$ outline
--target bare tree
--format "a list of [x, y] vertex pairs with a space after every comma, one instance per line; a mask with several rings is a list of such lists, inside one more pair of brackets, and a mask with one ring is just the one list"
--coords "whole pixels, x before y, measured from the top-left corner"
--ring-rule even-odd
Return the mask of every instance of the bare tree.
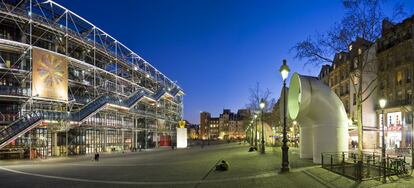
[[406, 15], [403, 4], [396, 4], [392, 15], [388, 17], [384, 14], [382, 7], [385, 0], [343, 0], [342, 3], [346, 13], [340, 22], [333, 25], [333, 27], [323, 34], [318, 33], [314, 36], [299, 42], [291, 49], [295, 51], [295, 58], [302, 60], [305, 59], [307, 63], [317, 65], [328, 62], [329, 63], [333, 62], [333, 57], [336, 53], [348, 51], [348, 45], [358, 37], [360, 37], [366, 40], [373, 42], [380, 36], [381, 30], [381, 24], [384, 19], [391, 20], [399, 19]]
[[272, 110], [275, 103], [275, 99], [271, 98], [271, 96], [272, 92], [268, 89], [262, 90], [259, 83], [256, 83], [255, 87], [249, 89], [250, 96], [249, 94], [248, 104], [245, 106], [253, 112], [260, 111], [260, 107], [259, 106], [261, 99], [265, 99], [264, 100], [266, 104], [265, 109], [262, 111], [267, 112], [273, 111]]
[[[332, 63], [334, 55], [341, 52], [349, 52], [349, 45], [359, 37], [373, 43], [381, 34], [381, 26], [383, 19], [395, 20], [405, 16], [404, 8], [403, 4], [395, 4], [392, 15], [387, 17], [382, 8], [387, 1], [381, 0], [343, 0], [342, 3], [346, 13], [339, 23], [335, 23], [333, 27], [324, 34], [319, 33], [315, 35], [297, 43], [292, 49], [295, 53], [295, 58], [302, 60], [306, 60], [305, 64], [320, 65], [324, 63]], [[351, 62], [354, 68], [350, 76], [351, 82], [356, 95], [356, 106], [357, 108], [356, 115], [358, 130], [358, 148], [359, 156], [362, 157], [362, 106], [363, 102], [367, 100], [377, 88], [376, 83], [375, 67], [373, 61], [369, 56], [371, 49], [367, 49], [366, 53], [359, 56], [357, 62]], [[368, 79], [364, 78], [367, 74], [374, 75]]]

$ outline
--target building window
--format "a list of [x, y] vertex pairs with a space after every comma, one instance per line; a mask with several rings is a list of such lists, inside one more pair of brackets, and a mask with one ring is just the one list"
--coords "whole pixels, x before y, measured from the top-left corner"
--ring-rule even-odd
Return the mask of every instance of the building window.
[[356, 94], [354, 92], [353, 97], [353, 105], [356, 105]]
[[402, 98], [402, 91], [398, 91], [397, 94], [397, 100], [403, 99]]
[[403, 80], [402, 72], [400, 71], [398, 71], [396, 75], [396, 79], [397, 85], [402, 85], [402, 78]]
[[407, 90], [406, 97], [407, 100], [411, 100], [412, 98], [412, 91], [411, 90]]
[[358, 60], [356, 57], [354, 60], [353, 67], [354, 69], [358, 68]]

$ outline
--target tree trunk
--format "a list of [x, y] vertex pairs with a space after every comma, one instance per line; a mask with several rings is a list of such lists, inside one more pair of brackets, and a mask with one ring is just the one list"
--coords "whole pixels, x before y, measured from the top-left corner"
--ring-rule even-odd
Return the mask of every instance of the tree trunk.
[[363, 70], [362, 65], [360, 65], [359, 68], [360, 78], [359, 76], [358, 82], [357, 101], [357, 117], [358, 135], [358, 161], [361, 162], [362, 162], [363, 154], [363, 123], [362, 119], [363, 114], [362, 110], [363, 96], [363, 86], [362, 88], [363, 80], [363, 74], [362, 76]]
[[358, 160], [361, 161], [362, 161], [363, 151], [363, 130], [362, 113], [362, 105], [359, 101], [359, 103], [357, 103], [357, 117], [358, 135]]

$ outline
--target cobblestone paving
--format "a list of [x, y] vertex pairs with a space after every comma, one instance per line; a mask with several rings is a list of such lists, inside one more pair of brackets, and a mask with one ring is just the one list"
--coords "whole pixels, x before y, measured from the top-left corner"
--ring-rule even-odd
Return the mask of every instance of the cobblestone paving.
[[[248, 146], [241, 144], [224, 144], [222, 145], [207, 146], [203, 148], [197, 147], [188, 149], [176, 150], [165, 149], [146, 152], [103, 154], [99, 162], [94, 162], [91, 156], [83, 156], [71, 158], [63, 158], [29, 161], [0, 161], [0, 187], [181, 187], [196, 187], [200, 188], [221, 187], [349, 187], [373, 187], [377, 186], [392, 187], [401, 187], [413, 185], [414, 179], [404, 179], [394, 178], [394, 182], [383, 185], [378, 181], [374, 180], [358, 183], [323, 169], [307, 160], [300, 160], [297, 149], [291, 148], [289, 157], [290, 161], [291, 172], [286, 174], [279, 174], [281, 158], [280, 148], [267, 148], [266, 154], [260, 154], [256, 152], [247, 152]], [[230, 163], [230, 170], [225, 172], [218, 172], [210, 169], [222, 158]]]

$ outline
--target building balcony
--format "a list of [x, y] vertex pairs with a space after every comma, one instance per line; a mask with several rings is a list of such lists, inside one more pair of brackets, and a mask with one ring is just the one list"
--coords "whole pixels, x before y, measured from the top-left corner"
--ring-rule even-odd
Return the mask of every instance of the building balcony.
[[5, 95], [22, 96], [29, 96], [30, 90], [29, 88], [25, 88], [13, 86], [7, 86], [3, 85], [1, 86], [0, 87], [0, 95]]

